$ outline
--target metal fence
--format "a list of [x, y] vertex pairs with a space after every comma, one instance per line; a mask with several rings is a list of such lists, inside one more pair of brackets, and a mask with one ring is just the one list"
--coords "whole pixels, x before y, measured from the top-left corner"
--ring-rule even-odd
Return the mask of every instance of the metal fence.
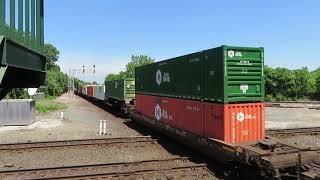
[[[20, 44], [33, 50], [40, 53], [43, 53], [44, 41], [44, 7], [43, 0], [0, 0], [0, 36], [6, 36], [8, 39]], [[6, 15], [9, 15], [9, 18], [6, 18]], [[7, 19], [9, 22], [8, 24]]]

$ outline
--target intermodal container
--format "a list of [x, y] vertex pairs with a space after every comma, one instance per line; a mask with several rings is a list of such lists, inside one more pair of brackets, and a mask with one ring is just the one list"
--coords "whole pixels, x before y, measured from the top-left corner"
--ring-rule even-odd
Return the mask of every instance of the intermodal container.
[[97, 85], [93, 87], [94, 94], [94, 98], [101, 100], [104, 100], [105, 96], [105, 86], [103, 85]]
[[197, 101], [164, 97], [136, 94], [136, 111], [149, 118], [172, 126], [201, 136], [218, 139], [230, 143], [241, 143], [264, 139], [265, 135], [265, 127], [264, 123], [265, 119], [264, 111], [264, 103], [252, 103], [230, 104], [212, 103]]
[[82, 93], [83, 95], [87, 95], [87, 86], [83, 86], [82, 89]]
[[94, 97], [94, 90], [92, 89], [95, 87], [91, 85], [87, 85], [87, 96], [92, 97]]
[[81, 94], [82, 94], [82, 91], [83, 87], [81, 86], [79, 86], [77, 90], [78, 93]]
[[125, 79], [109, 81], [105, 81], [105, 97], [115, 99], [120, 101], [124, 101], [128, 102], [135, 99], [135, 79], [133, 78], [125, 78]]
[[231, 46], [222, 46], [215, 48], [206, 50], [174, 58], [143, 66], [136, 68], [136, 93], [149, 95], [162, 96], [220, 103], [257, 102], [264, 101], [265, 85], [265, 78], [263, 70], [264, 64], [264, 48], [237, 47]]
[[138, 112], [142, 112], [142, 95], [138, 94], [136, 94], [135, 97], [135, 110]]

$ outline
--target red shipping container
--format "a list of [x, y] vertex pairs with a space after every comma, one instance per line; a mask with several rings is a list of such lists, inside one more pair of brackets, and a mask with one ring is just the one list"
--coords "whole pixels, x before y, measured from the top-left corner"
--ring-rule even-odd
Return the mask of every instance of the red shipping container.
[[142, 108], [141, 105], [142, 105], [141, 98], [142, 98], [140, 94], [136, 94], [135, 97], [135, 109], [136, 111], [141, 113]]
[[87, 86], [87, 96], [92, 97], [94, 97], [94, 93], [93, 86]]
[[231, 104], [220, 104], [171, 98], [142, 95], [138, 95], [139, 100], [136, 101], [137, 112], [139, 112], [147, 117], [173, 126], [179, 129], [185, 130], [192, 133], [203, 136], [217, 139], [232, 143], [240, 143], [264, 139], [265, 135], [264, 134], [265, 129], [264, 122], [265, 119], [264, 114], [264, 103]]

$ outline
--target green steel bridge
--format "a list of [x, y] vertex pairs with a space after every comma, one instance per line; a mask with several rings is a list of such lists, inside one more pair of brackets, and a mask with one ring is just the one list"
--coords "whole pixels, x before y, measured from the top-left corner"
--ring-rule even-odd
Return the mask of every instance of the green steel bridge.
[[44, 55], [44, 7], [43, 0], [0, 0], [0, 100], [13, 88], [36, 88], [44, 84], [46, 73], [46, 58]]

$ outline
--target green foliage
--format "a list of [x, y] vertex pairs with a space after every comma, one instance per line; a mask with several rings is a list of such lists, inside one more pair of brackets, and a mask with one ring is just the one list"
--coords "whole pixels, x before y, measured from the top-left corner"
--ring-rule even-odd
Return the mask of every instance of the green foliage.
[[60, 71], [52, 70], [48, 70], [47, 72], [47, 76], [45, 84], [46, 88], [44, 90], [46, 96], [59, 96], [68, 90], [68, 76]]
[[302, 67], [304, 68], [298, 69], [293, 71], [294, 77], [294, 79], [295, 85], [293, 89], [295, 93], [295, 99], [301, 99], [307, 96], [309, 96], [312, 90], [311, 88], [312, 88], [314, 82], [311, 82], [311, 73], [309, 72], [307, 67]]
[[16, 89], [13, 89], [7, 94], [5, 98], [8, 99], [28, 99], [29, 97], [28, 93], [26, 89], [18, 88], [14, 88]]
[[54, 46], [51, 44], [45, 44], [44, 48], [45, 52], [45, 56], [47, 57], [47, 73], [44, 92], [46, 97], [54, 97], [59, 96], [64, 93], [68, 90], [68, 75], [60, 71], [60, 67], [56, 64], [59, 58], [59, 54], [60, 54], [59, 50]]
[[315, 71], [310, 72], [307, 67], [303, 67], [300, 69], [295, 70], [291, 70], [284, 68], [275, 68], [275, 69], [265, 66], [266, 84], [266, 101], [277, 101], [298, 100], [319, 98], [320, 90], [320, 85], [319, 87], [320, 79], [320, 71], [319, 69]]
[[50, 70], [54, 69], [58, 71], [60, 70], [59, 66], [55, 63], [58, 61], [60, 52], [59, 52], [57, 48], [51, 44], [45, 44], [44, 47], [44, 51], [45, 55], [47, 58], [47, 69]]
[[36, 111], [45, 113], [50, 112], [52, 112], [63, 109], [66, 109], [67, 107], [66, 105], [61, 103], [55, 102], [51, 100], [46, 99], [44, 100], [37, 100], [36, 103]]
[[320, 68], [317, 69], [317, 70], [313, 72], [313, 75], [315, 84], [314, 88], [315, 92], [315, 98], [320, 99]]
[[121, 71], [117, 74], [108, 74], [105, 79], [106, 80], [117, 80], [125, 78], [134, 78], [135, 76], [135, 68], [141, 66], [155, 62], [153, 61], [155, 60], [146, 55], [142, 55], [136, 56], [132, 55], [131, 60], [126, 66], [126, 71]]
[[155, 60], [150, 57], [146, 55], [142, 55], [136, 56], [132, 55], [131, 59], [131, 63], [130, 61], [126, 66], [126, 77], [134, 78], [135, 76], [135, 68], [141, 66], [149, 64], [155, 62], [153, 61]]

